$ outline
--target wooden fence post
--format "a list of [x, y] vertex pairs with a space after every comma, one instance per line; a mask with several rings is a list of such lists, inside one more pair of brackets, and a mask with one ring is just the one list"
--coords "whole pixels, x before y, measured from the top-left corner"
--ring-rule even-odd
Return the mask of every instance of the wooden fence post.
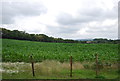
[[96, 56], [96, 76], [98, 76], [98, 54], [94, 55]]
[[32, 67], [32, 72], [34, 78], [35, 75], [34, 68], [34, 64], [32, 55], [30, 56]]
[[70, 77], [72, 77], [72, 56], [70, 56]]

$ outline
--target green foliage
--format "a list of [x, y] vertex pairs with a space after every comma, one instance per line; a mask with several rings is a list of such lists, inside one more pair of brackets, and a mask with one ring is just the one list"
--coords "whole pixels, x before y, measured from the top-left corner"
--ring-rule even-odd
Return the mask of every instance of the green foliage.
[[95, 61], [95, 54], [97, 51], [99, 58], [99, 60], [104, 61], [117, 61], [118, 57], [118, 45], [116, 44], [88, 44], [72, 43], [49, 43], [41, 42], [25, 41], [16, 40], [6, 39], [1, 39], [2, 41], [2, 58], [3, 62], [9, 62], [7, 61], [14, 62], [29, 62], [30, 60], [29, 56], [32, 54], [33, 54], [34, 60], [36, 62], [41, 62], [43, 60], [47, 60], [45, 59], [52, 60], [57, 60], [62, 62], [67, 61], [69, 61], [69, 58], [72, 54], [73, 58], [73, 61]]
[[120, 40], [119, 39], [115, 40], [108, 39], [110, 40], [107, 39], [101, 38], [96, 38], [92, 40], [94, 41], [92, 42], [97, 43], [110, 43], [119, 44], [120, 42]]
[[[98, 61], [97, 67], [98, 65], [98, 70], [100, 70], [104, 68], [104, 66], [102, 62], [100, 61]], [[92, 69], [96, 69], [96, 64], [95, 62], [92, 66]]]
[[94, 41], [90, 41], [86, 40], [82, 41], [80, 40], [79, 42], [79, 40], [65, 39], [60, 38], [48, 37], [47, 35], [43, 34], [31, 34], [27, 33], [24, 31], [13, 30], [13, 31], [3, 28], [0, 28], [0, 39], [2, 35], [2, 38], [12, 39], [23, 40], [35, 41], [44, 42], [52, 42], [67, 43], [106, 43], [119, 44], [120, 42], [120, 40], [119, 39], [115, 40], [111, 40], [110, 38], [110, 40], [102, 38], [96, 38], [92, 40]]
[[95, 78], [100, 79], [105, 79], [105, 77], [101, 75], [97, 75], [99, 76], [95, 76]]
[[[70, 43], [74, 43], [78, 41], [70, 40], [71, 39], [63, 40], [62, 38], [58, 38], [48, 37], [47, 35], [41, 34], [31, 34], [27, 33], [24, 31], [13, 30], [13, 31], [3, 28], [2, 29], [2, 33], [1, 32], [0, 35], [2, 34], [2, 39], [3, 38], [11, 39], [24, 40], [34, 41], [47, 42], [59, 42]], [[1, 31], [1, 27], [0, 29]]]
[[85, 69], [90, 69], [90, 66], [87, 64], [85, 64], [83, 65]]

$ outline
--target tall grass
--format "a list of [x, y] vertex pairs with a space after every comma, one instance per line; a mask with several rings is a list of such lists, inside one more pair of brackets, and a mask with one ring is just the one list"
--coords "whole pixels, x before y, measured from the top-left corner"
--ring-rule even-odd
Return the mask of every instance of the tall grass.
[[[17, 62], [13, 63], [7, 62], [9, 63], [2, 63], [3, 69], [1, 70], [3, 75], [3, 79], [34, 79], [32, 78], [39, 79], [64, 79], [62, 78], [67, 79], [69, 79], [70, 77], [70, 66], [69, 62], [64, 62], [62, 63], [58, 61], [54, 60], [44, 60], [46, 61], [36, 63], [34, 64], [35, 72], [35, 77], [32, 76], [32, 72], [31, 63]], [[90, 68], [90, 69], [87, 68], [83, 65], [88, 63], [73, 62], [73, 77], [71, 78], [75, 79], [84, 79], [88, 78], [93, 79], [95, 78], [95, 69]], [[117, 68], [115, 69], [109, 68], [111, 69], [104, 69], [99, 72], [99, 74], [105, 77], [106, 78], [111, 79], [115, 78], [114, 79], [118, 77], [118, 73], [116, 72], [118, 72]], [[92, 64], [88, 64], [88, 66], [93, 66]]]

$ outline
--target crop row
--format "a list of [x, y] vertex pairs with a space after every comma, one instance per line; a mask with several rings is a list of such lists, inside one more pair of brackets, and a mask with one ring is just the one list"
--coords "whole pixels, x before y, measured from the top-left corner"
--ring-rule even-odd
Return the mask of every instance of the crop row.
[[35, 61], [40, 62], [40, 61], [48, 59], [51, 60], [68, 61], [70, 56], [72, 55], [73, 56], [73, 60], [78, 61], [86, 61], [84, 60], [93, 61], [95, 58], [95, 53], [98, 53], [99, 59], [99, 60], [116, 61], [118, 58], [118, 45], [116, 44], [88, 44], [72, 43], [50, 43], [40, 42], [26, 41], [16, 40], [6, 39], [2, 39], [2, 60], [5, 62], [9, 62], [7, 61], [14, 62], [21, 61], [25, 62], [29, 62], [29, 59], [30, 55], [33, 55]]

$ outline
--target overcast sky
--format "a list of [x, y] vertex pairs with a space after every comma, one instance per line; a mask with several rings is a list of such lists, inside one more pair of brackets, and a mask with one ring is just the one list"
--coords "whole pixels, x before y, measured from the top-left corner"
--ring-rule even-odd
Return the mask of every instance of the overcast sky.
[[96, 38], [100, 38], [117, 39], [118, 37], [118, 1], [120, 0], [21, 0], [23, 1], [15, 0], [2, 0], [0, 7], [2, 3], [2, 13], [0, 13], [1, 16], [0, 17], [0, 27], [6, 28], [11, 30], [15, 30], [16, 29], [22, 31], [26, 31], [27, 33], [44, 34], [48, 35], [48, 36], [64, 38], [65, 39], [83, 39]]

